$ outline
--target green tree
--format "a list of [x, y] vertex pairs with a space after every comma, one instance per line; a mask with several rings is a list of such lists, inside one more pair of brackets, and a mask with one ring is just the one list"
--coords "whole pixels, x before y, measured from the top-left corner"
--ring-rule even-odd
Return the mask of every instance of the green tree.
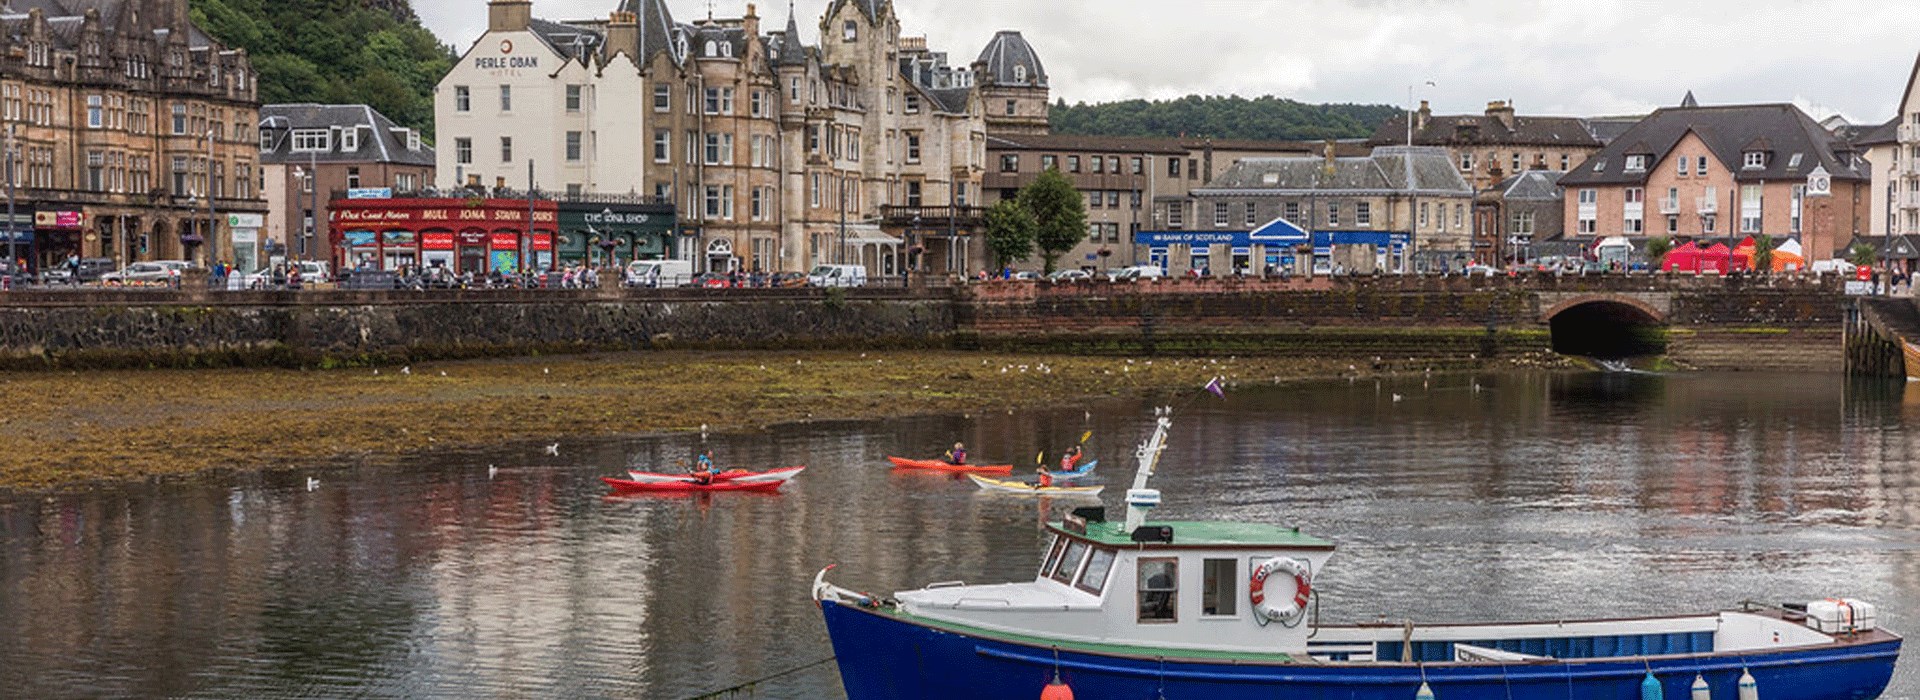
[[1753, 267], [1755, 271], [1768, 272], [1772, 271], [1772, 256], [1777, 247], [1776, 242], [1771, 236], [1763, 234], [1755, 237], [1755, 251], [1753, 257]]
[[1271, 96], [1253, 98], [1194, 95], [1171, 100], [1132, 100], [1094, 105], [1056, 102], [1049, 113], [1054, 132], [1065, 134], [1279, 140], [1368, 137], [1379, 125], [1402, 113], [1399, 107], [1388, 105], [1311, 105]]
[[1859, 243], [1847, 250], [1847, 260], [1856, 266], [1865, 267], [1870, 267], [1876, 263], [1878, 255], [1876, 250], [1870, 245], [1863, 243]]
[[1031, 216], [1035, 225], [1035, 242], [1044, 261], [1045, 272], [1050, 275], [1055, 269], [1058, 258], [1073, 247], [1087, 235], [1086, 209], [1083, 197], [1057, 169], [1049, 169], [1020, 191], [1016, 200]]
[[1652, 237], [1645, 243], [1645, 254], [1650, 267], [1656, 270], [1660, 269], [1665, 257], [1673, 248], [1671, 240], [1666, 237]]
[[190, 0], [190, 19], [225, 46], [246, 49], [258, 76], [259, 95], [263, 104], [298, 102], [368, 104], [401, 125], [411, 127], [430, 137], [433, 132], [432, 90], [456, 60], [452, 48], [442, 44], [421, 25], [405, 0]]
[[1001, 269], [1014, 262], [1023, 261], [1031, 256], [1035, 243], [1037, 225], [1031, 213], [1014, 200], [1004, 200], [991, 207], [985, 214], [986, 235], [985, 244], [994, 261], [994, 269]]

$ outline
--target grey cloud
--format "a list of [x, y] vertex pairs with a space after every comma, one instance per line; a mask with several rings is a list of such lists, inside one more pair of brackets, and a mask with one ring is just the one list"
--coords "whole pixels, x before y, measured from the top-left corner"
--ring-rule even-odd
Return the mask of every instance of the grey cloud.
[[[1797, 101], [1838, 111], [1855, 120], [1883, 120], [1892, 114], [1920, 46], [1920, 15], [1907, 2], [1771, 0], [1579, 0], [1181, 0], [895, 0], [906, 34], [926, 34], [932, 47], [969, 62], [997, 29], [1020, 29], [1042, 55], [1058, 98], [1081, 102], [1202, 94], [1278, 95], [1310, 102], [1404, 103], [1407, 85], [1436, 81], [1418, 94], [1445, 112], [1475, 111], [1492, 99], [1515, 99], [1523, 112], [1591, 115], [1629, 113], [1674, 104], [1690, 89], [1706, 103]], [[422, 0], [414, 8], [442, 39], [463, 50], [486, 26], [480, 0]], [[615, 6], [615, 0], [535, 0], [536, 14], [549, 19], [599, 17]], [[801, 0], [794, 5], [804, 32], [813, 34], [828, 0]], [[705, 2], [671, 0], [676, 18], [686, 22], [706, 16]], [[785, 22], [786, 3], [762, 2], [757, 11], [776, 26]], [[715, 14], [736, 17], [746, 8], [741, 0], [717, 0]]]

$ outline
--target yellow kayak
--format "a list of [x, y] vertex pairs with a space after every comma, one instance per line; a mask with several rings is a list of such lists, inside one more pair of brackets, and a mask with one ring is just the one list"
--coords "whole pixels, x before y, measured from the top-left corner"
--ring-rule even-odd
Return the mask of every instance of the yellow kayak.
[[1063, 486], [1041, 487], [1027, 482], [986, 478], [975, 474], [966, 475], [983, 490], [1034, 495], [1060, 495], [1097, 496], [1104, 486]]

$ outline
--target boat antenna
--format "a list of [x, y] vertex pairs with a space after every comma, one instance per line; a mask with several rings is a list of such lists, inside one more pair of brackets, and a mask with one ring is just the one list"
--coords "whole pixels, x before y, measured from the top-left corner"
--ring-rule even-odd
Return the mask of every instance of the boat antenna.
[[1156, 423], [1155, 430], [1140, 446], [1137, 451], [1139, 465], [1132, 485], [1126, 495], [1127, 508], [1125, 530], [1130, 533], [1144, 524], [1147, 512], [1161, 503], [1161, 494], [1156, 490], [1147, 488], [1148, 481], [1153, 474], [1159, 458], [1165, 447], [1167, 434], [1171, 424], [1171, 406], [1155, 409]]

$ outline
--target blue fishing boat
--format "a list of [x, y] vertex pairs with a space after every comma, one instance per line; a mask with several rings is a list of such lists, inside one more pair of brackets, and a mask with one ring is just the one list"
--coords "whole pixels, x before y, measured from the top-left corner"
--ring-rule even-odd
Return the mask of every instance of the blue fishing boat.
[[1032, 581], [985, 585], [938, 583], [884, 597], [855, 592], [825, 581], [829, 568], [816, 575], [812, 593], [822, 610], [849, 700], [1020, 698], [1215, 700], [1298, 698], [1377, 700], [1480, 698], [1615, 700], [1638, 698], [1852, 700], [1878, 697], [1890, 680], [1902, 639], [1877, 625], [1872, 604], [1850, 599], [1822, 600], [1802, 606], [1744, 605], [1738, 609], [1691, 615], [1581, 621], [1471, 624], [1320, 625], [1315, 618], [1313, 580], [1333, 556], [1334, 544], [1293, 529], [1264, 524], [1148, 521], [1161, 494], [1145, 487], [1164, 444], [1171, 418], [1162, 411], [1154, 434], [1143, 444], [1124, 523], [1107, 522], [1102, 507], [1082, 508], [1047, 528], [1051, 543]]

